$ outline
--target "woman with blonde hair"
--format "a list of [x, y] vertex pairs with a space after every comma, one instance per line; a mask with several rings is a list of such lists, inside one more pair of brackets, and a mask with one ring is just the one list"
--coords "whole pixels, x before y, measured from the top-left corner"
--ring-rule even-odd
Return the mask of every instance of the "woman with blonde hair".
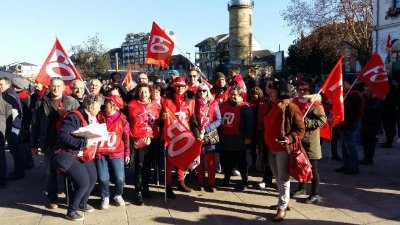
[[[198, 181], [201, 190], [204, 186], [207, 191], [214, 192], [215, 190], [215, 145], [215, 140], [218, 136], [217, 128], [221, 125], [221, 114], [219, 108], [219, 103], [215, 101], [211, 93], [209, 87], [205, 83], [201, 83], [197, 88], [196, 97], [195, 112], [196, 118], [200, 127], [201, 137], [203, 140], [202, 151], [200, 157], [200, 164], [197, 168]], [[205, 186], [205, 169], [204, 162], [207, 163], [208, 173], [208, 184], [209, 185]], [[214, 141], [211, 141], [212, 138]]]

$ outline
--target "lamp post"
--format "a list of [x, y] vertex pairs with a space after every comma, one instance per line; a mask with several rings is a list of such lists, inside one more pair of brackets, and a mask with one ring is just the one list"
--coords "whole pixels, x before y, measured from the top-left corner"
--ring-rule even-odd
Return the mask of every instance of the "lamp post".
[[191, 61], [190, 52], [186, 52], [186, 53], [188, 56], [190, 62], [189, 65], [189, 69], [191, 69]]

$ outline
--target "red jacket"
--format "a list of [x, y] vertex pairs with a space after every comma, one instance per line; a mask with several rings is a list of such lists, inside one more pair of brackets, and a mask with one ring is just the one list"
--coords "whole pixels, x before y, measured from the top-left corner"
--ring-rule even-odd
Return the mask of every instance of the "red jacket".
[[160, 129], [159, 122], [161, 107], [156, 101], [152, 101], [149, 103], [143, 103], [138, 100], [132, 100], [128, 105], [128, 113], [130, 121], [130, 129], [131, 127], [130, 133], [131, 137], [136, 138], [148, 137], [153, 138], [160, 138]]
[[[109, 132], [109, 136], [110, 140], [106, 142], [99, 143], [99, 148], [117, 148], [121, 151], [117, 151], [117, 153], [109, 154], [110, 159], [117, 158], [121, 158], [125, 157], [130, 156], [130, 150], [129, 131], [129, 127], [126, 116], [121, 113], [122, 112], [117, 112], [117, 115], [107, 116], [105, 112], [103, 112], [98, 114], [97, 118], [99, 123], [106, 123], [108, 132]], [[100, 158], [100, 156], [106, 154], [97, 153], [95, 158]], [[115, 134], [110, 136], [110, 132], [111, 133]]]

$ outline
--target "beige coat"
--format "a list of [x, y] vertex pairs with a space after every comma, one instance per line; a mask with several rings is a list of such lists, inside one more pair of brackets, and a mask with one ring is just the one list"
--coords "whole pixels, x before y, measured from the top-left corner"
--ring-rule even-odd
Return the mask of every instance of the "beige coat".
[[[320, 138], [320, 134], [319, 132], [320, 128], [324, 126], [326, 122], [326, 116], [322, 104], [314, 104], [309, 111], [304, 119], [305, 129], [306, 131], [302, 141], [303, 146], [310, 160], [311, 159], [320, 159], [322, 156], [321, 151]], [[306, 96], [311, 102], [315, 95], [310, 95]], [[318, 94], [315, 102], [319, 103], [321, 98]]]

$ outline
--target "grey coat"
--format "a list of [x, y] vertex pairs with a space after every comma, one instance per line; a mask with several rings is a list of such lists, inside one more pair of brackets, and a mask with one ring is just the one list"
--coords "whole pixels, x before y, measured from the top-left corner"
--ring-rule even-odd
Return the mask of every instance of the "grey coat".
[[0, 141], [0, 143], [4, 143], [4, 141], [6, 134], [6, 130], [11, 129], [12, 125], [12, 109], [11, 105], [4, 100], [1, 94], [0, 97], [0, 139], [4, 140], [2, 141]]

